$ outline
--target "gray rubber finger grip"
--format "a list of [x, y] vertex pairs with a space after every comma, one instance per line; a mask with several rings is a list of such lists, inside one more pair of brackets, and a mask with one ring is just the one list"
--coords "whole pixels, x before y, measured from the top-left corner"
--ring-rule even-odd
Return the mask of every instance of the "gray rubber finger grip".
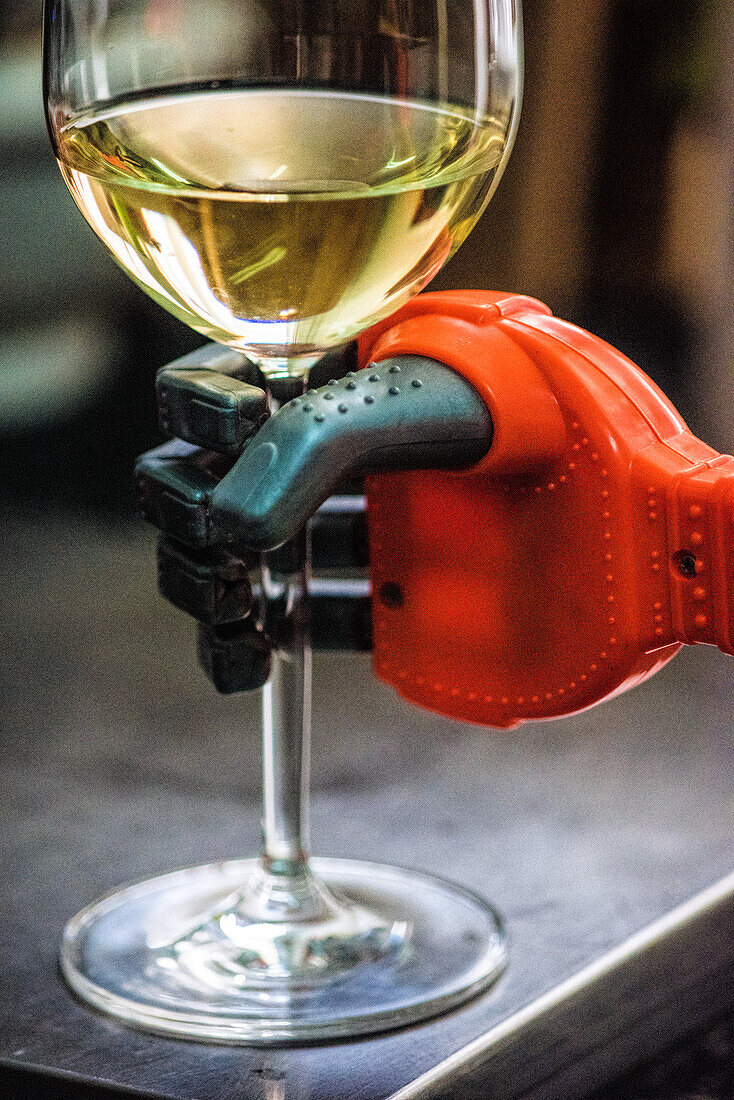
[[269, 640], [253, 619], [245, 619], [244, 621], [218, 626], [199, 624], [197, 634], [199, 663], [212, 683], [220, 693], [225, 694], [257, 690], [267, 682], [271, 668], [271, 648]]
[[136, 460], [135, 475], [139, 503], [146, 519], [163, 533], [194, 547], [208, 547], [227, 540], [226, 532], [218, 530], [211, 520], [210, 511], [211, 494], [221, 478], [231, 466], [231, 460], [219, 454], [197, 448], [180, 440], [173, 440], [142, 455]]
[[405, 469], [471, 466], [485, 454], [491, 444], [492, 424], [486, 405], [475, 389], [460, 375], [435, 360], [408, 355], [365, 368], [289, 402], [265, 423], [238, 461], [211, 494], [211, 514], [216, 526], [249, 546], [263, 550], [273, 549], [295, 534], [343, 478], [351, 474]]
[[160, 594], [176, 607], [203, 623], [215, 626], [242, 620], [250, 615], [255, 605], [249, 578], [249, 570], [255, 566], [256, 561], [243, 559], [223, 548], [201, 551], [167, 538], [160, 538], [158, 544], [158, 587]]
[[214, 345], [206, 346], [162, 368], [156, 376], [156, 392], [159, 420], [163, 431], [193, 444], [228, 454], [238, 453], [246, 441], [269, 415], [267, 399], [257, 367], [238, 352]]

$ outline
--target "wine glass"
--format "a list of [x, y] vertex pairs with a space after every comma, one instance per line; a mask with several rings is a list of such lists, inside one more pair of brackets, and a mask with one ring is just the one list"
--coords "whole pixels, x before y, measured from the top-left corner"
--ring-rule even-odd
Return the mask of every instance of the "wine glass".
[[[521, 78], [520, 0], [170, 0], [46, 0], [44, 46], [45, 103], [49, 130], [60, 168], [79, 209], [120, 265], [151, 297], [196, 331], [240, 351], [259, 365], [276, 404], [304, 390], [312, 363], [395, 310], [424, 287], [467, 236], [495, 189], [508, 159], [519, 117]], [[303, 531], [291, 549], [290, 564], [265, 556], [262, 587], [284, 595], [291, 623], [263, 694], [264, 744], [263, 855], [180, 871], [116, 891], [83, 910], [66, 927], [60, 960], [72, 989], [99, 1008], [140, 1027], [192, 1038], [264, 1043], [359, 1034], [412, 1022], [454, 1006], [488, 985], [504, 968], [506, 953], [499, 919], [483, 900], [438, 878], [374, 864], [308, 859], [307, 797], [311, 674], [308, 639], [308, 534]]]

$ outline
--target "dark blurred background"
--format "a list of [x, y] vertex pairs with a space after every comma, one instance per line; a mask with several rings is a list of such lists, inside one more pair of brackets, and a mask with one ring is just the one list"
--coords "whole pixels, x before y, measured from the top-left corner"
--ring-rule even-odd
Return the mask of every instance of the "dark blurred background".
[[[526, 0], [526, 96], [518, 143], [499, 192], [466, 244], [433, 284], [433, 288], [465, 285], [526, 292], [542, 298], [558, 313], [608, 338], [648, 371], [676, 403], [694, 431], [720, 450], [734, 446], [731, 322], [727, 321], [728, 177], [732, 125], [731, 4], [716, 0]], [[56, 507], [101, 510], [122, 519], [132, 515], [129, 474], [134, 455], [157, 441], [152, 384], [155, 368], [202, 342], [150, 301], [118, 271], [74, 207], [53, 161], [42, 118], [40, 64], [40, 4], [35, 0], [1, 0], [0, 21], [0, 494], [12, 508], [51, 500]]]

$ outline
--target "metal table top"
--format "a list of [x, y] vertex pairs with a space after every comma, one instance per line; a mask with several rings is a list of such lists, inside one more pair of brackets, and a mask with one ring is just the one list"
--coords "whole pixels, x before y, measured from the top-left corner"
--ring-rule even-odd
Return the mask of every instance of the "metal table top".
[[64, 921], [80, 907], [121, 882], [209, 860], [254, 853], [258, 845], [259, 740], [257, 699], [216, 697], [195, 666], [192, 624], [155, 597], [152, 538], [141, 529], [113, 530], [63, 516], [7, 523], [1, 592], [4, 648], [0, 713], [4, 852], [0, 906], [4, 963], [0, 980], [0, 1062], [182, 1100], [382, 1100], [426, 1095], [499, 1098], [585, 1095], [642, 1054], [718, 1010], [727, 1001], [725, 916], [734, 886], [720, 881], [731, 867], [729, 798], [732, 720], [732, 664], [709, 646], [686, 650], [649, 683], [584, 715], [502, 734], [454, 724], [409, 707], [372, 679], [364, 657], [319, 655], [315, 665], [313, 836], [317, 854], [373, 859], [434, 871], [485, 894], [505, 915], [511, 939], [510, 969], [495, 988], [458, 1011], [425, 1024], [371, 1039], [273, 1051], [186, 1043], [127, 1030], [76, 1003], [57, 976], [56, 953]]

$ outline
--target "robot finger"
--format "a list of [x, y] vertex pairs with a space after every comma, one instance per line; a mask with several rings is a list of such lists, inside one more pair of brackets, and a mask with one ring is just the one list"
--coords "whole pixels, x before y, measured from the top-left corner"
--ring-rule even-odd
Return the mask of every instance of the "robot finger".
[[180, 440], [173, 440], [140, 456], [136, 462], [135, 477], [139, 504], [145, 518], [164, 534], [191, 547], [204, 548], [232, 541], [212, 520], [210, 512], [211, 496], [220, 479], [231, 468], [232, 460], [222, 455], [193, 446]]
[[[156, 392], [160, 425], [165, 433], [204, 448], [231, 455], [239, 454], [248, 439], [257, 432], [269, 415], [268, 384], [257, 366], [241, 353], [215, 344], [209, 344], [161, 368], [156, 377]], [[316, 386], [331, 377], [340, 377], [356, 365], [356, 343], [326, 353], [313, 368], [312, 376]], [[274, 397], [280, 402], [289, 400], [299, 389], [298, 381], [275, 380], [270, 383]]]
[[199, 662], [209, 679], [221, 694], [230, 694], [246, 691], [252, 691], [264, 686], [270, 674], [271, 662], [271, 646], [268, 638], [252, 616], [243, 621], [217, 626], [199, 624], [197, 637]]
[[256, 432], [269, 413], [264, 380], [257, 367], [240, 353], [217, 345], [210, 344], [160, 369], [155, 380], [159, 420], [163, 431], [193, 444], [225, 454], [235, 455], [240, 452], [246, 440]]
[[253, 612], [254, 600], [249, 574], [258, 564], [257, 558], [244, 549], [239, 555], [232, 548], [222, 549], [196, 550], [168, 538], [160, 538], [158, 544], [158, 586], [160, 594], [175, 606], [205, 624], [217, 626], [243, 620]]
[[211, 495], [211, 514], [217, 526], [246, 545], [263, 550], [273, 550], [295, 534], [337, 486], [350, 475], [407, 469], [458, 468], [474, 464], [488, 451], [492, 438], [492, 423], [486, 404], [473, 386], [460, 375], [439, 362], [419, 356], [403, 356], [344, 376], [287, 403], [267, 421]]

